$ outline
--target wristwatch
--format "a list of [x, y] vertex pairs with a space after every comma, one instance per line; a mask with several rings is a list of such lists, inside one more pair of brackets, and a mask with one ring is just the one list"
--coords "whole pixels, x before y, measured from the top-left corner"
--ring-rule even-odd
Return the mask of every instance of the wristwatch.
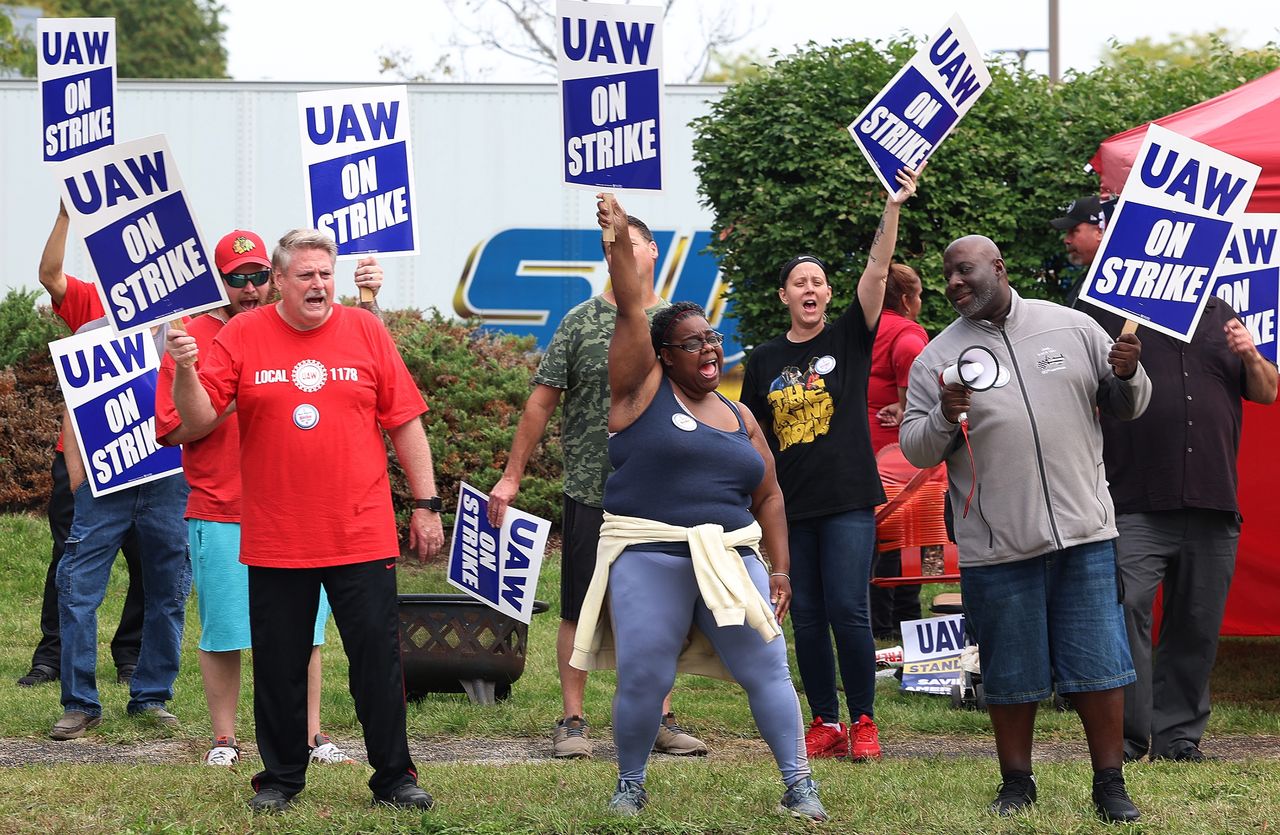
[[414, 509], [425, 509], [437, 513], [441, 513], [443, 509], [442, 499], [438, 495], [424, 499], [414, 499]]

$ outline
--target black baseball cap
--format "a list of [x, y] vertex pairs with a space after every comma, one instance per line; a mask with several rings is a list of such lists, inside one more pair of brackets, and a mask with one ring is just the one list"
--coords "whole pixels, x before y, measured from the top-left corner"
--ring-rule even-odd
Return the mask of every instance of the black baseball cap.
[[1081, 223], [1100, 225], [1109, 220], [1114, 210], [1117, 200], [1113, 198], [1103, 199], [1094, 195], [1075, 200], [1066, 207], [1064, 216], [1050, 221], [1050, 225], [1057, 230], [1064, 231], [1072, 228]]

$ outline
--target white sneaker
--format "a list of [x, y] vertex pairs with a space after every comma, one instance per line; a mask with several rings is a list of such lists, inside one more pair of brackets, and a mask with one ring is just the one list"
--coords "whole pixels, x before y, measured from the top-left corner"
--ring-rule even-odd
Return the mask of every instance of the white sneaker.
[[217, 737], [212, 746], [205, 756], [203, 762], [206, 765], [231, 768], [238, 763], [240, 750], [236, 744], [234, 737]]
[[355, 760], [346, 754], [346, 752], [334, 743], [327, 734], [320, 733], [315, 736], [314, 740], [316, 745], [310, 749], [309, 762], [317, 764], [356, 764]]

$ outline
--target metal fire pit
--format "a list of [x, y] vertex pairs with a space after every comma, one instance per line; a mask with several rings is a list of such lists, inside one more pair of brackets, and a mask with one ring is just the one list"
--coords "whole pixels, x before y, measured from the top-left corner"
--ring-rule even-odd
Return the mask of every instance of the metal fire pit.
[[[523, 674], [528, 643], [528, 626], [465, 594], [400, 594], [399, 599], [400, 643], [406, 693], [410, 700], [422, 699], [427, 693], [448, 693], [465, 692], [474, 704], [492, 704], [509, 696], [512, 684]], [[548, 611], [548, 603], [535, 600], [534, 614]]]

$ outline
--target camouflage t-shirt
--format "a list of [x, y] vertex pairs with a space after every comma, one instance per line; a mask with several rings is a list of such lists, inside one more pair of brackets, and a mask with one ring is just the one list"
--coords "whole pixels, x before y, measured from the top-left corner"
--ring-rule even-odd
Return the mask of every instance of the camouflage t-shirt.
[[[611, 470], [608, 458], [607, 425], [609, 398], [607, 362], [609, 345], [615, 328], [617, 309], [600, 296], [594, 296], [570, 310], [559, 325], [533, 379], [533, 383], [546, 385], [564, 390], [562, 433], [564, 456], [564, 492], [579, 503], [602, 508], [605, 482]], [[661, 302], [645, 311], [650, 318], [669, 303]]]

